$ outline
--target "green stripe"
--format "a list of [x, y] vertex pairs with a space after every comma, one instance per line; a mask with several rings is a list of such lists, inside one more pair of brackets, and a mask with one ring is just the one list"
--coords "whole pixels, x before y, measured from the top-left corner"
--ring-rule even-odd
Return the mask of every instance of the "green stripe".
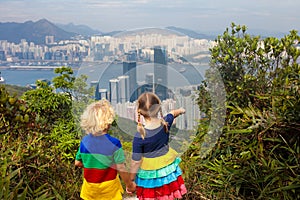
[[80, 157], [83, 164], [85, 168], [92, 168], [101, 169], [105, 169], [109, 167], [114, 164], [117, 164], [125, 162], [125, 157], [124, 152], [122, 148], [119, 148], [112, 156], [108, 156], [100, 154], [81, 153], [78, 153], [81, 155], [75, 156], [79, 158]]
[[107, 156], [99, 154], [81, 153], [82, 162], [85, 168], [92, 168], [101, 169], [105, 169], [112, 165], [113, 163], [113, 156]]
[[137, 174], [138, 177], [144, 179], [149, 179], [165, 177], [174, 172], [181, 161], [182, 160], [178, 157], [177, 157], [174, 162], [167, 166], [163, 168], [156, 170], [147, 170], [139, 169], [138, 173]]
[[118, 150], [114, 152], [114, 159], [116, 164], [117, 164], [125, 162], [125, 157], [124, 153], [123, 148], [119, 148]]

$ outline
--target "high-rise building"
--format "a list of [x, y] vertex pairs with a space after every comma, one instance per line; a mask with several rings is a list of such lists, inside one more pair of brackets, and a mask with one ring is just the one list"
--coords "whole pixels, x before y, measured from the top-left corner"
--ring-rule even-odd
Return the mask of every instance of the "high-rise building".
[[120, 103], [124, 103], [128, 101], [129, 101], [129, 76], [122, 75], [124, 76], [120, 76], [118, 77], [119, 83], [119, 99]]
[[147, 73], [145, 78], [145, 82], [148, 84], [153, 84], [154, 80], [154, 74], [152, 73]]
[[5, 51], [0, 51], [0, 59], [1, 61], [5, 61], [6, 60]]
[[109, 85], [110, 97], [110, 101], [113, 106], [115, 106], [119, 101], [119, 80], [117, 79], [113, 79], [109, 80]]
[[127, 62], [128, 61], [135, 62], [137, 61], [137, 50], [131, 50], [127, 53], [125, 53], [126, 57]]
[[153, 92], [154, 90], [154, 74], [152, 73], [147, 73], [145, 79], [145, 84], [143, 90], [144, 88], [144, 92]]
[[136, 93], [137, 85], [137, 80], [136, 73], [137, 75], [136, 68], [136, 62], [134, 61], [126, 61], [128, 62], [123, 62], [123, 75], [125, 75], [129, 77], [129, 99], [131, 103], [137, 99], [137, 91]]
[[54, 44], [54, 36], [45, 36], [45, 44]]
[[102, 98], [108, 99], [108, 90], [103, 88], [99, 88], [99, 81], [91, 81], [90, 86], [95, 88], [95, 99], [97, 100], [104, 99]]
[[180, 92], [176, 94], [178, 103], [179, 106], [185, 108], [186, 111], [184, 115], [183, 115], [179, 118], [177, 118], [177, 122], [176, 127], [180, 129], [187, 130], [195, 130], [196, 127], [200, 118], [201, 118], [201, 115], [199, 107], [195, 98], [197, 92], [190, 89], [189, 94], [188, 93], [188, 89], [186, 88], [184, 89], [180, 89], [176, 92]]
[[154, 86], [155, 91], [152, 91], [156, 93], [161, 100], [164, 100], [168, 98], [168, 90], [167, 86], [168, 84], [168, 80], [167, 57], [167, 52], [165, 48], [159, 46], [155, 46], [154, 49], [154, 82], [155, 88]]
[[108, 99], [108, 93], [107, 89], [99, 89], [99, 99]]

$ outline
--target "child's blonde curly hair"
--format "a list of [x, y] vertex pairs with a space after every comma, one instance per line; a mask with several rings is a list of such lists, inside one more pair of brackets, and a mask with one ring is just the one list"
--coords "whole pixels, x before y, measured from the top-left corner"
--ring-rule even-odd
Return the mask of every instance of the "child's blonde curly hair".
[[108, 101], [109, 100], [103, 99], [101, 100], [93, 103], [87, 106], [87, 107], [81, 116], [81, 127], [86, 133], [90, 133], [94, 134], [103, 132], [108, 130], [110, 125], [113, 123], [115, 117], [115, 113], [112, 107]]

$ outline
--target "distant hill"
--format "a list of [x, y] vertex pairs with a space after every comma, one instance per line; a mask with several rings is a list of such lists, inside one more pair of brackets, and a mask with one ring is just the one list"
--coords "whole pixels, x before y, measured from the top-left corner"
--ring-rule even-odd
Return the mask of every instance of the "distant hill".
[[119, 34], [125, 31], [113, 31], [109, 32], [103, 33], [103, 35], [108, 36], [114, 36]]
[[170, 30], [176, 31], [183, 34], [188, 36], [192, 38], [201, 39], [213, 39], [211, 40], [215, 39], [215, 36], [208, 35], [199, 33], [192, 30], [171, 26], [167, 26], [169, 27], [165, 27]]
[[10, 42], [19, 43], [21, 39], [25, 39], [29, 42], [33, 42], [36, 44], [44, 44], [45, 42], [45, 36], [49, 35], [53, 35], [55, 40], [55, 41], [60, 40], [69, 39], [74, 36], [77, 35], [76, 33], [68, 32], [60, 28], [49, 21], [45, 19], [41, 19], [41, 20], [35, 22], [31, 21], [27, 21], [23, 23], [10, 22], [4, 23], [0, 23], [0, 40], [6, 40]]
[[151, 28], [153, 27], [149, 28], [136, 29], [120, 32], [114, 32], [117, 33], [113, 35], [116, 37], [122, 37], [133, 36], [137, 34], [141, 35], [150, 34], [158, 34], [167, 36], [170, 35], [178, 35], [176, 36], [184, 35], [183, 33], [176, 31], [171, 30], [166, 28]]
[[68, 23], [70, 24], [56, 24], [58, 27], [68, 32], [76, 33], [81, 35], [83, 36], [87, 36], [98, 35], [102, 35], [103, 33], [101, 31], [93, 29], [85, 25], [76, 25], [72, 23]]

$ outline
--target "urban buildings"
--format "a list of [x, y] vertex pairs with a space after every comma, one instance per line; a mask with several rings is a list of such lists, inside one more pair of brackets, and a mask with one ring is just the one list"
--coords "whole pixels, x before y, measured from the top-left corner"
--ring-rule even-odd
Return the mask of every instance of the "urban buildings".
[[157, 29], [154, 30], [150, 29], [150, 31], [144, 30], [128, 34], [125, 33], [117, 36], [106, 36], [96, 35], [86, 39], [78, 38], [67, 40], [57, 41], [55, 37], [51, 35], [45, 36], [45, 44], [38, 45], [24, 39], [21, 40], [18, 44], [9, 42], [6, 40], [0, 40], [0, 65], [4, 66], [8, 66], [14, 63], [20, 63], [40, 65], [44, 64], [49, 65], [58, 62], [69, 62], [70, 65], [75, 62], [96, 61], [112, 62], [116, 60], [122, 60], [122, 56], [124, 56], [127, 52], [128, 62], [135, 61], [137, 57], [138, 57], [144, 61], [149, 61], [153, 59], [151, 53], [151, 48], [157, 46], [165, 47], [165, 51], [168, 52], [170, 58], [180, 61], [178, 59], [178, 55], [184, 56], [191, 55], [196, 59], [201, 58], [204, 56], [209, 56], [207, 52], [216, 42], [205, 39], [198, 39], [187, 37], [189, 36], [175, 34], [174, 32]]
[[[183, 107], [187, 110], [186, 114], [177, 120], [176, 126], [183, 129], [191, 129], [194, 125], [194, 121], [201, 117], [193, 96], [195, 88], [172, 88], [168, 79], [168, 72], [169, 64], [173, 62], [180, 63], [188, 62], [183, 57], [188, 56], [192, 62], [203, 61], [203, 58], [209, 58], [208, 50], [214, 45], [214, 42], [204, 39], [189, 38], [188, 36], [175, 34], [171, 31], [151, 30], [150, 31], [144, 30], [131, 33], [114, 36], [92, 36], [86, 39], [56, 41], [54, 37], [50, 35], [46, 37], [44, 45], [37, 45], [22, 39], [19, 44], [11, 43], [4, 40], [0, 41], [0, 65], [7, 66], [13, 65], [17, 63], [21, 65], [71, 65], [78, 63], [84, 65], [85, 61], [90, 62], [111, 62], [122, 63], [123, 71], [122, 76], [117, 76], [109, 80], [109, 88], [99, 88], [99, 82], [90, 83], [96, 88], [95, 95], [96, 99], [106, 98], [110, 100], [112, 104], [116, 109], [119, 116], [131, 119], [135, 119], [135, 101], [140, 93], [147, 91], [151, 91], [157, 94], [163, 102], [164, 114], [172, 109], [178, 107]], [[138, 78], [137, 69], [140, 63], [153, 63], [153, 72], [146, 73], [144, 82], [138, 82]], [[186, 73], [182, 70], [177, 73]]]

